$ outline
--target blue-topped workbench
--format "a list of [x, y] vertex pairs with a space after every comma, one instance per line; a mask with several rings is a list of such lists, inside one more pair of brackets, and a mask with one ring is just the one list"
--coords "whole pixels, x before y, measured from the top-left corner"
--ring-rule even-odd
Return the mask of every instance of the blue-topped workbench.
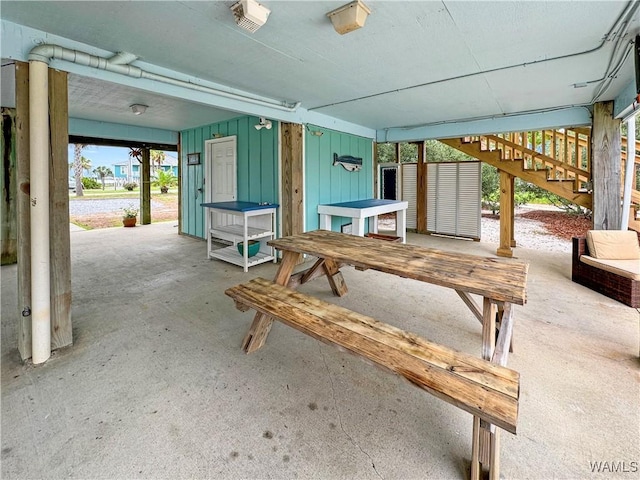
[[[276, 211], [279, 205], [237, 201], [229, 201], [225, 202], [203, 203], [200, 205], [206, 208], [207, 258], [215, 258], [244, 267], [246, 273], [250, 266], [270, 261], [276, 262], [275, 250], [265, 242], [276, 237]], [[249, 241], [260, 241], [260, 247], [258, 253], [253, 256], [249, 256]], [[220, 241], [231, 242], [230, 246], [218, 248], [213, 245]], [[237, 243], [242, 243], [242, 256], [238, 250]]]
[[374, 219], [370, 224], [370, 231], [377, 234], [378, 215], [388, 213], [397, 212], [396, 217], [396, 235], [402, 238], [402, 242], [406, 244], [406, 211], [409, 202], [405, 201], [378, 199], [366, 199], [362, 200], [322, 205], [318, 205], [318, 212], [320, 216], [320, 229], [331, 230], [331, 222], [332, 216], [352, 217], [352, 235], [364, 236], [365, 232], [365, 219], [371, 217]]

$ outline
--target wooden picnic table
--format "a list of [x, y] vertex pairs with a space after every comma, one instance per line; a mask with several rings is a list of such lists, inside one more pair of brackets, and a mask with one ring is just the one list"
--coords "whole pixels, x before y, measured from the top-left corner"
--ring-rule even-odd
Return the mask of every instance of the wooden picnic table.
[[[326, 276], [334, 294], [341, 296], [346, 294], [348, 290], [340, 269], [345, 265], [351, 265], [360, 270], [370, 269], [454, 289], [482, 325], [482, 359], [505, 367], [510, 348], [513, 325], [512, 304], [522, 305], [526, 304], [526, 286], [528, 263], [510, 259], [502, 259], [450, 252], [424, 247], [344, 234], [325, 230], [317, 230], [270, 241], [267, 243], [283, 253], [282, 261], [274, 279], [276, 284], [293, 288], [321, 276]], [[474, 415], [473, 430], [472, 478], [478, 478], [480, 464], [491, 465], [492, 476], [499, 471], [499, 435], [494, 426]], [[258, 312], [243, 342], [243, 349], [248, 353], [258, 350], [265, 342], [273, 321], [268, 315]], [[294, 269], [304, 254], [319, 258], [311, 268], [293, 275]], [[471, 294], [482, 296], [482, 304], [478, 304]]]
[[[526, 301], [526, 282], [529, 263], [518, 261], [450, 252], [408, 244], [402, 244], [323, 230], [316, 230], [267, 242], [284, 254], [274, 281], [281, 285], [297, 286], [325, 274], [335, 295], [344, 296], [348, 291], [340, 270], [343, 265], [351, 265], [361, 270], [371, 269], [399, 276], [454, 289], [483, 326], [482, 357], [490, 360], [496, 346], [495, 325], [497, 312], [499, 323], [506, 310], [510, 316], [512, 304], [524, 305]], [[254, 322], [245, 340], [244, 349], [248, 352], [259, 349], [265, 342], [271, 323], [266, 319]], [[309, 269], [292, 277], [293, 270], [303, 254], [317, 257], [318, 261]], [[481, 306], [469, 294], [476, 294], [484, 298]]]

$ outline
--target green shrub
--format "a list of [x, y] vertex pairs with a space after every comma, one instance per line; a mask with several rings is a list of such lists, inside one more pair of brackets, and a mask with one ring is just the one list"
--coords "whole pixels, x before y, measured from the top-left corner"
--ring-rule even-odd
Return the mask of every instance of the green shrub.
[[83, 177], [82, 180], [83, 188], [86, 189], [99, 189], [102, 187], [101, 186], [95, 179], [91, 178]]
[[129, 191], [133, 191], [134, 189], [138, 187], [137, 183], [133, 182], [128, 182], [124, 184], [123, 187], [124, 188]]

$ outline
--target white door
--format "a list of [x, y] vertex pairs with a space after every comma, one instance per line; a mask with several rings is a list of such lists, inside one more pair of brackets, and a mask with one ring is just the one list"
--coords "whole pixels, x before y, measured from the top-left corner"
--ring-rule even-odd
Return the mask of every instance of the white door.
[[[236, 150], [237, 140], [236, 136], [230, 136], [219, 139], [209, 140], [205, 142], [206, 147], [205, 166], [205, 198], [206, 202], [218, 202], [235, 201], [237, 198], [237, 152]], [[213, 225], [226, 225], [233, 219], [233, 215], [216, 214], [215, 217], [210, 219]]]

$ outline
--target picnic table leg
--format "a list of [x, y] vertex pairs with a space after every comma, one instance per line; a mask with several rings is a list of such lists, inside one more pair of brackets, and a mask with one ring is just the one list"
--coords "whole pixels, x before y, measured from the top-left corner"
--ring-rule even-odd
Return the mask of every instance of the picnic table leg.
[[[482, 466], [488, 467], [489, 471], [490, 479], [499, 479], [499, 430], [493, 425], [481, 420], [479, 417], [474, 416], [473, 422], [472, 445], [471, 480], [479, 480], [482, 469]], [[486, 297], [483, 300], [482, 353], [482, 358], [489, 361], [492, 359], [496, 344], [496, 318], [497, 308], [496, 304]]]
[[323, 263], [323, 267], [333, 293], [337, 296], [344, 296], [348, 291], [347, 287], [342, 274], [340, 271], [340, 264], [336, 263], [334, 260], [326, 258]]
[[[255, 316], [252, 324], [242, 343], [242, 349], [247, 353], [251, 353], [257, 350], [263, 346], [273, 323], [273, 319], [267, 315], [258, 312]], [[284, 251], [283, 255], [282, 262], [274, 279], [274, 282], [280, 285], [286, 286], [291, 276], [293, 269], [301, 257], [300, 253], [288, 251]]]
[[[505, 312], [505, 308], [504, 304], [498, 306], [498, 310], [496, 315], [497, 319], [496, 324], [496, 336], [499, 332], [502, 325], [502, 320]], [[513, 341], [513, 337], [511, 337], [509, 347], [509, 352], [513, 354], [513, 346], [514, 342]]]

